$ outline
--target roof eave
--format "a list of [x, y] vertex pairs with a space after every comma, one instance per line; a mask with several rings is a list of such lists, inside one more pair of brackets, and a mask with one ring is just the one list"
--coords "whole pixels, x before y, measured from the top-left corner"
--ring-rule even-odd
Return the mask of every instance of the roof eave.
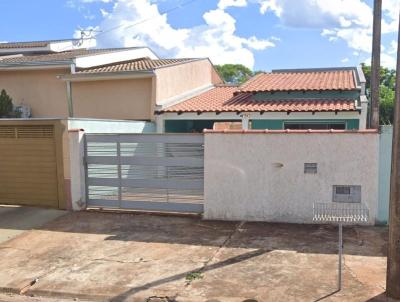
[[0, 48], [0, 54], [16, 53], [24, 53], [43, 52], [50, 52], [51, 50], [49, 45], [41, 47], [22, 47], [4, 48]]
[[333, 91], [358, 91], [362, 88], [358, 86], [354, 87], [356, 88], [349, 89], [351, 88], [335, 89], [295, 89], [287, 90], [283, 89], [265, 90], [240, 90], [236, 92], [239, 93], [267, 93], [284, 92], [288, 93], [293, 92], [300, 92], [304, 91], [309, 92], [322, 91], [326, 92]]
[[202, 110], [189, 111], [181, 110], [168, 111], [160, 110], [157, 111], [158, 114], [171, 113], [178, 113], [180, 114], [191, 113], [191, 114], [200, 112], [203, 113], [228, 113], [237, 112], [258, 113], [284, 113], [288, 112], [293, 113], [314, 113], [312, 112], [319, 113], [325, 113], [332, 112], [330, 113], [339, 112], [355, 112], [359, 111], [360, 108], [356, 108], [351, 110], [298, 110], [294, 111], [286, 110], [279, 111], [257, 110], [237, 110], [239, 109], [233, 110], [216, 110], [212, 111]]
[[155, 76], [153, 71], [133, 71], [125, 72], [115, 72], [93, 73], [77, 73], [73, 74], [59, 75], [58, 78], [65, 81], [77, 82], [82, 81], [91, 81], [108, 80], [125, 79], [148, 78]]
[[0, 70], [18, 70], [45, 69], [50, 69], [65, 68], [69, 68], [72, 61], [70, 60], [55, 61], [45, 62], [19, 62], [1, 63], [1, 59], [0, 61]]

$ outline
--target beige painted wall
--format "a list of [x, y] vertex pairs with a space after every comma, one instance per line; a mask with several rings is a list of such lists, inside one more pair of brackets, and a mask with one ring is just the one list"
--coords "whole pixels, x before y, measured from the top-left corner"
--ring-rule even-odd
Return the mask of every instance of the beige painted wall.
[[32, 70], [10, 71], [0, 71], [0, 89], [5, 89], [12, 98], [15, 105], [26, 105], [31, 107], [33, 117], [52, 117], [50, 118], [59, 117], [63, 118], [68, 116], [68, 111], [66, 89], [66, 83], [56, 78], [57, 75], [68, 73], [68, 69], [53, 69], [51, 70]]
[[219, 74], [216, 70], [217, 69], [213, 68], [211, 69], [212, 79], [212, 83], [215, 84], [223, 84], [224, 82]]
[[72, 93], [74, 117], [98, 118], [119, 119], [131, 119], [146, 120], [150, 119], [151, 97], [151, 78], [146, 79], [125, 79], [101, 81], [72, 82]]
[[[286, 134], [259, 134], [205, 133], [205, 209], [204, 218], [210, 219], [264, 221], [298, 223], [312, 223], [313, 202], [332, 202], [332, 185], [361, 185], [361, 201], [369, 208], [371, 225], [375, 222], [378, 202], [378, 177], [379, 133], [354, 133], [336, 134], [332, 133]], [[304, 163], [318, 163], [318, 174], [304, 174]]]
[[155, 71], [156, 75], [156, 105], [162, 105], [167, 103], [169, 98], [175, 97], [195, 89], [210, 85], [217, 81], [215, 72], [209, 60], [206, 59], [197, 61], [158, 69]]

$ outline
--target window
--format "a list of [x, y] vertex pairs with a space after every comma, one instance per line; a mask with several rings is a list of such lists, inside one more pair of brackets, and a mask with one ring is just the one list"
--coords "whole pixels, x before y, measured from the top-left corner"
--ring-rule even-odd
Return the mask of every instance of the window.
[[316, 174], [317, 172], [317, 163], [304, 163], [304, 174]]
[[303, 130], [311, 129], [316, 130], [327, 130], [332, 129], [339, 130], [343, 130], [347, 127], [346, 126], [344, 122], [340, 122], [336, 123], [335, 122], [329, 123], [313, 123], [307, 122], [303, 123], [297, 122], [298, 123], [290, 122], [285, 122], [284, 125], [284, 129]]
[[334, 185], [333, 188], [333, 202], [343, 202], [360, 203], [361, 201], [361, 186], [359, 185]]

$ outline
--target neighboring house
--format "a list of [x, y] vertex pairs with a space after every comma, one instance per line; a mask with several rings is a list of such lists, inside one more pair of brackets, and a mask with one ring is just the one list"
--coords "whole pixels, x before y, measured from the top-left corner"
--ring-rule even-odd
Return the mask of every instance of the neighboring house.
[[264, 129], [366, 129], [366, 123], [368, 102], [365, 93], [365, 78], [361, 68], [350, 67], [346, 68], [307, 69], [289, 70], [275, 70], [270, 73], [261, 73], [255, 76], [240, 86], [216, 85], [212, 88], [185, 101], [171, 106], [158, 107], [157, 113], [158, 119], [164, 126], [166, 132], [199, 132], [206, 128], [210, 129], [214, 128], [219, 129], [223, 127], [237, 128], [237, 122], [241, 122], [243, 128]]
[[15, 105], [29, 108], [33, 118], [60, 118], [64, 119], [69, 117], [82, 118], [115, 119], [154, 121], [154, 113], [156, 106], [164, 106], [175, 103], [208, 89], [214, 85], [223, 82], [208, 59], [160, 59], [147, 47], [99, 49], [88, 49], [77, 40], [0, 43], [0, 88], [5, 89], [12, 98]]

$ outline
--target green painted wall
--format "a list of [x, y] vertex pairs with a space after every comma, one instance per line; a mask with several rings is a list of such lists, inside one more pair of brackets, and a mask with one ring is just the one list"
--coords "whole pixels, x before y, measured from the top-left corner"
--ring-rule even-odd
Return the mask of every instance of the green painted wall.
[[392, 138], [393, 130], [392, 126], [381, 126], [379, 141], [380, 142], [379, 147], [379, 195], [378, 204], [377, 223], [382, 224], [386, 224], [388, 220], [389, 216], [390, 185], [391, 162], [392, 144]]
[[283, 120], [252, 120], [252, 129], [262, 129], [279, 130], [283, 129]]
[[272, 92], [274, 93], [266, 92], [261, 92], [254, 95], [254, 99], [259, 101], [266, 100], [283, 99], [281, 100], [291, 99], [295, 99], [318, 98], [341, 98], [358, 99], [360, 95], [360, 92], [356, 90], [352, 91], [345, 91], [341, 92], [337, 91], [306, 91], [305, 93], [301, 92], [290, 92], [292, 93], [284, 92]]
[[165, 123], [165, 132], [170, 133], [181, 133], [202, 132], [204, 128], [205, 129], [213, 129], [214, 120], [166, 120]]
[[279, 130], [284, 129], [284, 122], [293, 122], [316, 123], [326, 123], [345, 122], [346, 124], [346, 129], [348, 130], [359, 129], [359, 120], [357, 119], [348, 119], [326, 120], [322, 120], [315, 119], [311, 120], [307, 120], [303, 119], [305, 120], [252, 120], [252, 129], [262, 129]]
[[349, 119], [351, 120], [346, 120], [346, 125], [347, 123], [346, 129], [350, 130], [359, 129], [359, 120], [357, 119]]

